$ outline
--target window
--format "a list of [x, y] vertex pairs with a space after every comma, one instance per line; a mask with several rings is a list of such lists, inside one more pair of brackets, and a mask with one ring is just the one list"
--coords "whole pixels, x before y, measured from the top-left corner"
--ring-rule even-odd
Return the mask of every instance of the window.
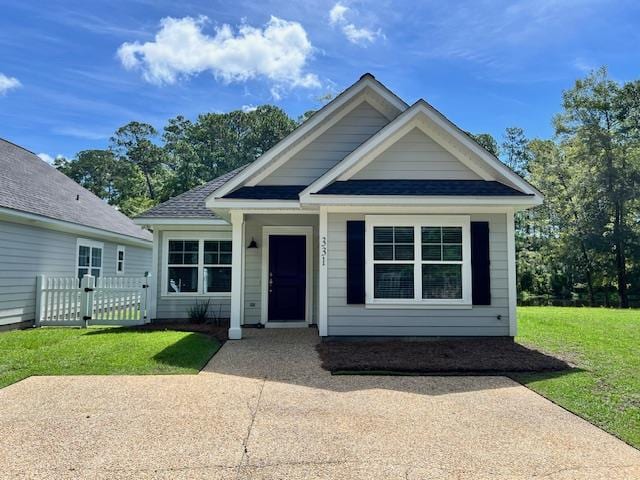
[[125, 271], [125, 247], [123, 246], [117, 246], [116, 257], [116, 274], [121, 275], [123, 275]]
[[95, 277], [100, 277], [102, 272], [102, 258], [103, 244], [99, 242], [83, 239], [77, 239], [77, 262], [76, 269], [78, 278], [81, 279], [84, 275], [89, 274]]
[[366, 216], [367, 275], [366, 280], [367, 303], [397, 304], [471, 304], [471, 276], [469, 235], [470, 221], [468, 216]]
[[204, 241], [204, 283], [207, 293], [216, 292], [231, 292], [231, 241]]
[[167, 272], [165, 293], [170, 294], [227, 294], [231, 292], [231, 278], [232, 244], [230, 240], [187, 239], [169, 239], [166, 244], [167, 257]]

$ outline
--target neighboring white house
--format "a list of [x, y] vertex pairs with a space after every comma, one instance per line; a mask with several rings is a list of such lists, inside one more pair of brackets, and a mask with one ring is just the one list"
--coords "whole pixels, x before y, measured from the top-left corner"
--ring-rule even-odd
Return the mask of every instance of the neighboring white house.
[[34, 321], [36, 298], [36, 276], [41, 275], [60, 277], [80, 277], [85, 274], [105, 277], [122, 276], [141, 276], [151, 271], [152, 235], [134, 224], [131, 220], [42, 160], [30, 151], [4, 140], [0, 139], [0, 328], [31, 325]]
[[135, 219], [137, 224], [153, 227], [154, 243], [155, 299], [151, 307], [151, 318], [186, 317], [188, 307], [198, 300], [208, 299], [230, 319], [230, 339], [241, 339], [243, 325], [263, 324], [268, 327], [316, 325], [321, 336], [514, 336], [516, 332], [516, 305], [514, 212], [543, 203], [542, 194], [498, 160], [422, 99], [410, 106], [367, 73], [356, 82], [253, 163], [161, 204]]

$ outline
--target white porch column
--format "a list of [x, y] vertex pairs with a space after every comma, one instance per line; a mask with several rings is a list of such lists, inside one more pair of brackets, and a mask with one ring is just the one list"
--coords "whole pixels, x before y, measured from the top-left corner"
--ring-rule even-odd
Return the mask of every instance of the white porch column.
[[507, 239], [508, 285], [509, 325], [509, 336], [516, 336], [517, 332], [517, 296], [516, 273], [516, 260], [515, 237], [515, 230], [514, 211], [510, 210], [506, 213]]
[[322, 338], [328, 335], [328, 244], [328, 218], [327, 207], [320, 206], [319, 219], [319, 286], [318, 297], [319, 301], [318, 316], [318, 326], [319, 334]]
[[237, 211], [231, 211], [232, 237], [232, 274], [231, 297], [230, 320], [230, 326], [228, 334], [229, 339], [234, 340], [241, 339], [242, 335], [241, 325], [242, 305], [242, 281], [244, 273], [243, 270], [243, 252], [244, 248], [243, 235], [244, 213]]
[[159, 279], [162, 267], [159, 264], [160, 234], [158, 230], [158, 226], [155, 226], [153, 230], [152, 262], [150, 273], [150, 277], [147, 279], [148, 285], [148, 309], [146, 322], [148, 323], [156, 318], [157, 312], [157, 303], [159, 283]]

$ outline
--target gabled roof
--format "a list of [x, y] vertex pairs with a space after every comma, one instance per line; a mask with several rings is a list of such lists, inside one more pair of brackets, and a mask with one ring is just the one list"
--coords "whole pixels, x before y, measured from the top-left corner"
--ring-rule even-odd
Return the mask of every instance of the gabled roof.
[[525, 180], [510, 169], [441, 114], [424, 100], [419, 100], [348, 155], [344, 159], [306, 188], [299, 196], [303, 202], [311, 194], [318, 193], [336, 180], [346, 181], [372, 161], [381, 153], [415, 126], [421, 128], [469, 168], [475, 172], [485, 181], [499, 181], [534, 197], [534, 203], [542, 202], [542, 194]]
[[214, 191], [223, 185], [238, 174], [248, 166], [244, 165], [236, 169], [220, 176], [203, 185], [194, 188], [168, 200], [142, 213], [135, 217], [137, 222], [140, 223], [142, 219], [165, 218], [206, 218], [217, 219], [214, 213], [206, 207], [205, 202], [206, 198]]
[[268, 171], [274, 170], [292, 155], [292, 151], [311, 141], [342, 117], [339, 112], [344, 111], [345, 107], [352, 100], [365, 92], [372, 92], [383, 101], [386, 107], [394, 110], [395, 114], [390, 119], [409, 107], [406, 103], [376, 79], [373, 75], [366, 73], [356, 82], [323, 107], [282, 140], [266, 152], [241, 173], [211, 194], [210, 202], [223, 197], [235, 189], [247, 183], [252, 187]]
[[31, 152], [6, 140], [0, 139], [0, 207], [12, 212], [30, 214], [81, 226], [94, 228], [110, 233], [114, 233], [148, 241], [152, 239], [151, 234], [138, 226], [130, 219], [47, 163]]
[[529, 195], [496, 181], [474, 180], [347, 180], [345, 181], [336, 181], [313, 195], [370, 195], [383, 196], [387, 195], [394, 196], [526, 196]]

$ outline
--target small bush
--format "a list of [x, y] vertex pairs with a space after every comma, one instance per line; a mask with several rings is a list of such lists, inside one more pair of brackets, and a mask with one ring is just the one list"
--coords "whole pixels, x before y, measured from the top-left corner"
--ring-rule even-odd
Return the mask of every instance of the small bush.
[[210, 300], [208, 299], [202, 302], [196, 299], [196, 304], [190, 307], [188, 312], [189, 318], [191, 323], [198, 324], [202, 324], [206, 322], [208, 318], [209, 308], [210, 304]]

